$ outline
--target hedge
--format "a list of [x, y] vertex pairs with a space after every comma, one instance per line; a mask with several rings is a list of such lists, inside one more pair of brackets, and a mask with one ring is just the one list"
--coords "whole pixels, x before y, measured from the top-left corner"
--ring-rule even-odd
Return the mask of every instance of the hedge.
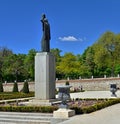
[[[4, 111], [15, 112], [38, 112], [47, 113], [51, 113], [59, 108], [57, 107], [59, 106], [13, 106], [10, 105], [6, 106], [0, 106], [0, 111]], [[69, 108], [75, 110], [76, 115], [77, 114], [81, 114], [90, 113], [101, 109], [115, 104], [120, 103], [120, 98], [116, 99], [111, 99], [107, 100], [109, 99], [103, 100], [103, 102], [101, 103], [97, 103], [91, 106], [80, 108], [82, 107], [75, 106]]]
[[23, 98], [30, 97], [34, 97], [34, 92], [30, 92], [26, 94], [27, 93], [17, 92], [2, 92], [4, 93], [0, 93], [0, 100], [12, 99]]
[[47, 113], [51, 113], [56, 110], [58, 109], [58, 107], [52, 106], [0, 106], [0, 111], [11, 112], [38, 112]]
[[98, 103], [91, 106], [81, 108], [76, 106], [72, 107], [70, 108], [74, 110], [75, 110], [76, 115], [77, 114], [81, 114], [90, 113], [104, 108], [115, 104], [120, 103], [120, 99], [119, 98], [117, 99], [110, 99], [106, 101], [101, 102], [103, 103]]

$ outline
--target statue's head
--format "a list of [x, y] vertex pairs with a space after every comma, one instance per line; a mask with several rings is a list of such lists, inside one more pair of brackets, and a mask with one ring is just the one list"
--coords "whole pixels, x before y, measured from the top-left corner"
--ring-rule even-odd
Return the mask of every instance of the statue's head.
[[42, 18], [46, 18], [46, 15], [44, 14], [42, 14]]

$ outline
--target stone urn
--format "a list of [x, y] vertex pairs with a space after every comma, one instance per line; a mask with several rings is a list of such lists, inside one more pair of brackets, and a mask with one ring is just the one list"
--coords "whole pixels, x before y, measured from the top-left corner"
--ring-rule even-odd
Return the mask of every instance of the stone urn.
[[117, 84], [110, 84], [110, 90], [112, 93], [111, 97], [112, 96], [113, 97], [117, 97], [117, 95], [115, 94], [117, 91]]
[[67, 85], [65, 86], [60, 86], [56, 87], [60, 90], [58, 90], [58, 99], [62, 101], [61, 106], [60, 104], [60, 108], [68, 108], [67, 101], [68, 100], [70, 100], [70, 89], [72, 86]]

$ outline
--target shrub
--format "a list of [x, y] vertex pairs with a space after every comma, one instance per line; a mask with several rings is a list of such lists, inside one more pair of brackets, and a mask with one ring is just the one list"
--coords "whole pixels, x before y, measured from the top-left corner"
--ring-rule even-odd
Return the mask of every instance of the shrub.
[[30, 92], [26, 94], [27, 93], [17, 92], [3, 92], [5, 93], [0, 93], [0, 100], [12, 99], [21, 98], [30, 97], [34, 97], [34, 92]]
[[[115, 99], [103, 100], [103, 102], [94, 104], [95, 105], [83, 107], [75, 106], [70, 107], [71, 109], [75, 110], [76, 114], [79, 114], [90, 113], [104, 108], [115, 104], [120, 103], [120, 99], [118, 98], [119, 99]], [[87, 100], [89, 99], [84, 99]], [[93, 100], [95, 100], [94, 98]]]
[[69, 85], [69, 81], [66, 81], [65, 85]]
[[91, 106], [83, 108], [83, 112], [85, 113], [89, 113], [93, 112], [97, 110], [97, 108], [94, 104], [93, 106]]
[[23, 90], [22, 88], [23, 93], [29, 93], [29, 86], [27, 81], [25, 81], [24, 83]]
[[0, 92], [4, 92], [3, 87], [3, 85], [0, 81]]
[[13, 88], [13, 92], [18, 92], [18, 86], [17, 82], [15, 82]]
[[0, 106], [0, 111], [5, 111], [9, 112], [7, 111], [12, 112], [36, 112], [49, 113], [54, 113], [52, 112], [58, 109], [58, 107], [52, 106]]
[[82, 108], [75, 106], [70, 108], [73, 110], [75, 110], [75, 114], [83, 114], [83, 112]]

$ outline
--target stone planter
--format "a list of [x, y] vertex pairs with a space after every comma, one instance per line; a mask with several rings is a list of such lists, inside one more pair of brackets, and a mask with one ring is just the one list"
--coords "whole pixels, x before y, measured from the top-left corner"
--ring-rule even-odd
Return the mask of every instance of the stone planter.
[[70, 100], [70, 88], [73, 86], [66, 85], [65, 86], [61, 86], [57, 87], [58, 89], [58, 99], [62, 101], [61, 106], [60, 104], [60, 108], [68, 108], [67, 101], [68, 100]]
[[112, 93], [111, 97], [112, 96], [113, 97], [117, 97], [117, 95], [115, 94], [117, 91], [117, 84], [110, 84], [110, 90]]

